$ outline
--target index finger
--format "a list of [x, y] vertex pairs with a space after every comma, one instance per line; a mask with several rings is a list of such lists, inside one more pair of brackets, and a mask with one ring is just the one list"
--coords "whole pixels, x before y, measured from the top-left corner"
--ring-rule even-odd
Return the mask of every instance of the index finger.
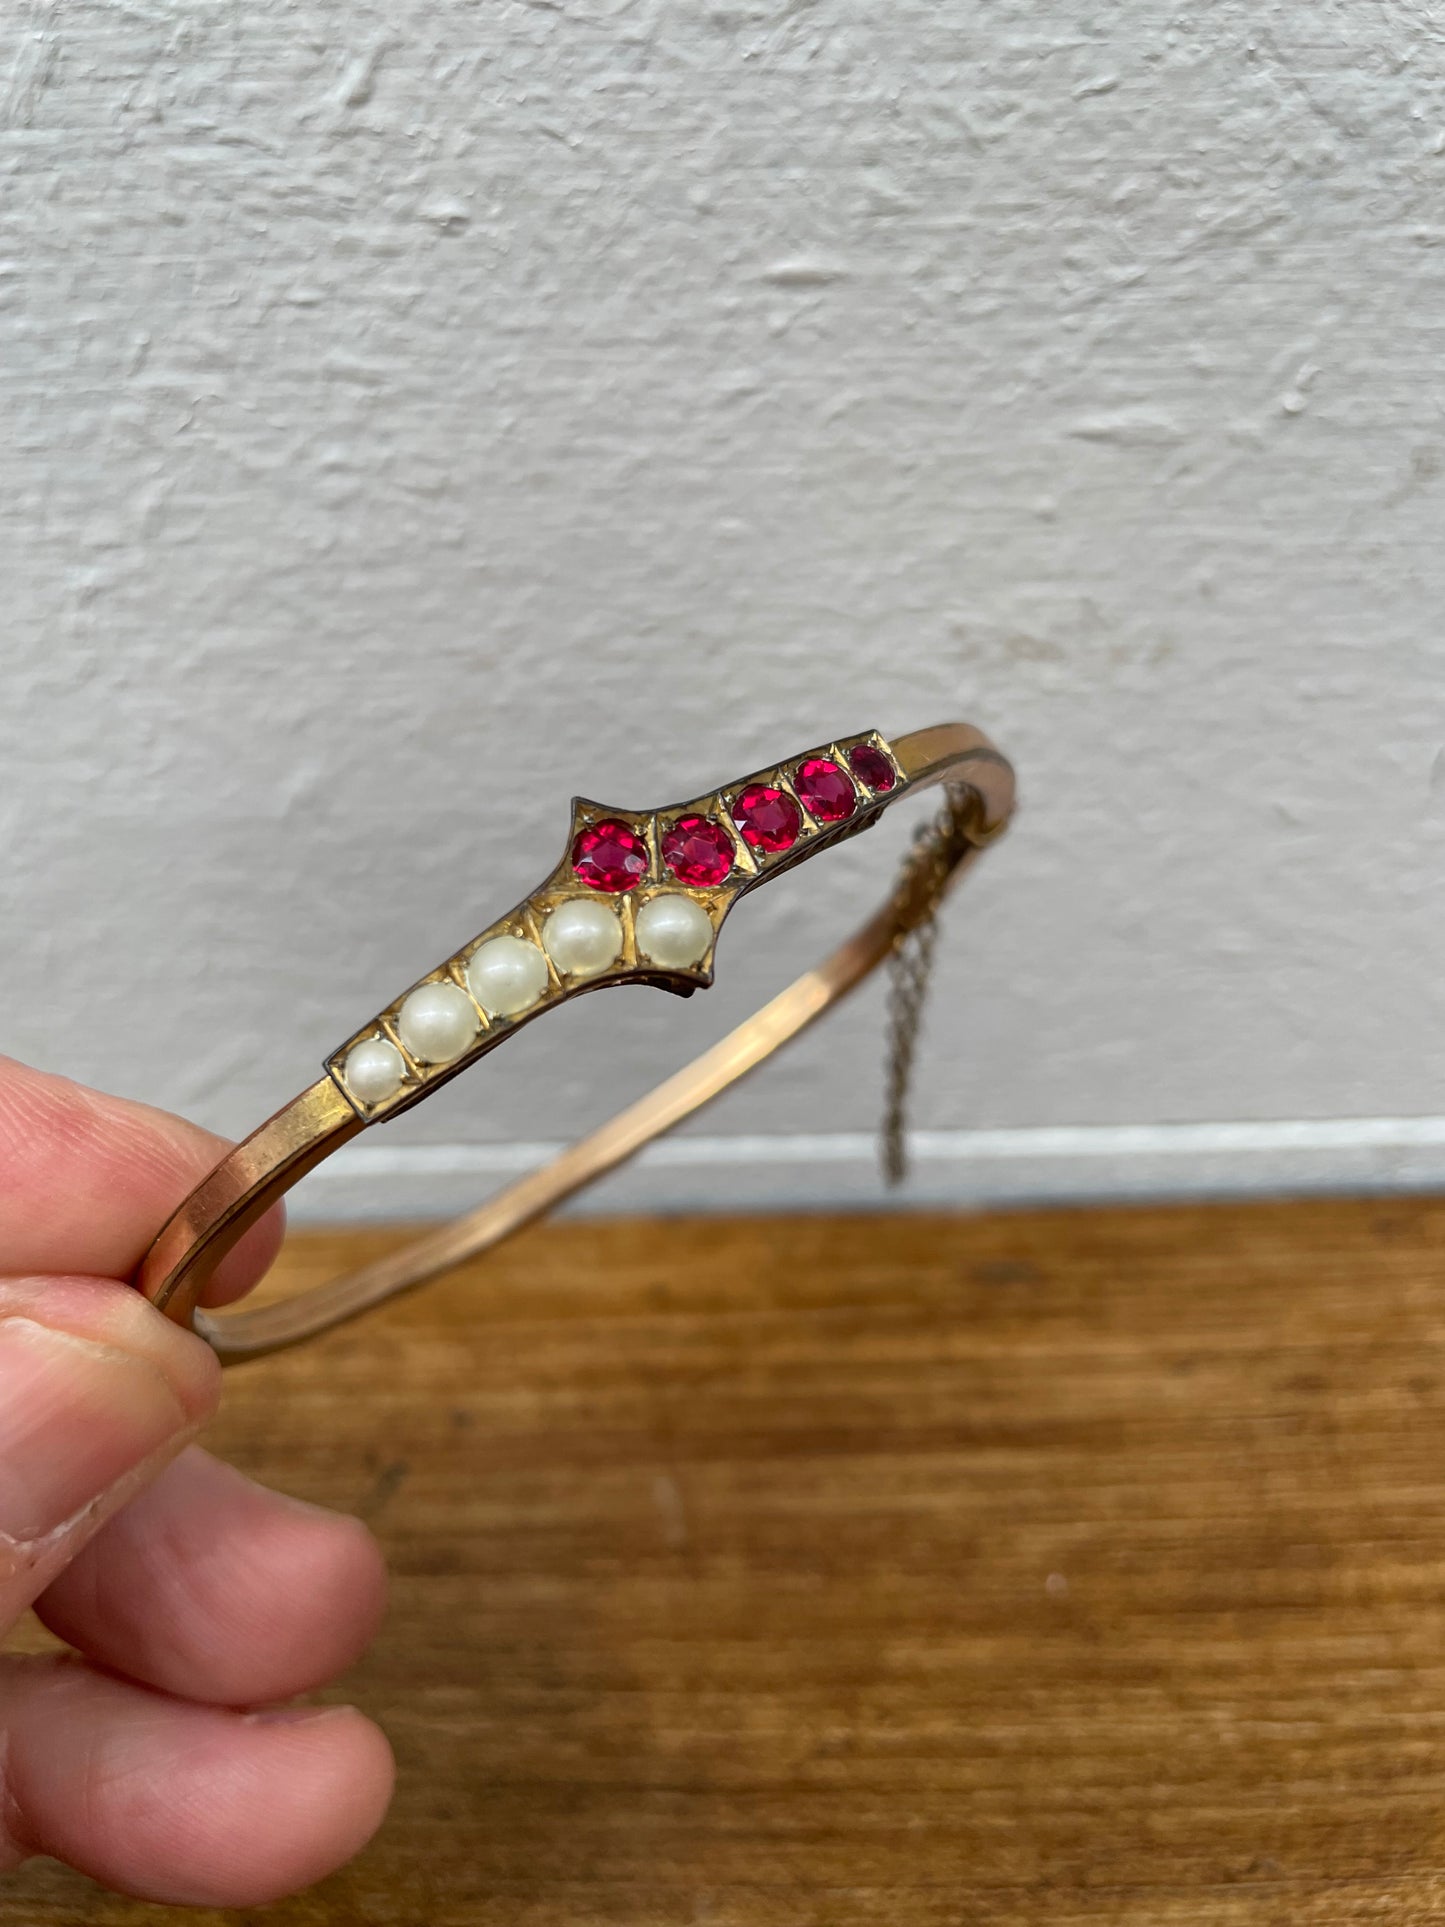
[[[0, 1056], [0, 1274], [66, 1273], [129, 1280], [152, 1239], [173, 1210], [230, 1147], [226, 1140], [157, 1108], [94, 1091], [78, 1083]], [[246, 1233], [219, 1266], [204, 1297], [208, 1304], [226, 1303], [248, 1291], [270, 1267], [284, 1235], [284, 1211], [279, 1204]]]

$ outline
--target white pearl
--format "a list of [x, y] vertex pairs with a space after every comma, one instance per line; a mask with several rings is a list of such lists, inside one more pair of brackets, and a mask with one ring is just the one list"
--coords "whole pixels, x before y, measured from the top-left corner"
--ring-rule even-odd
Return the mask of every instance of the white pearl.
[[713, 941], [713, 925], [707, 913], [697, 901], [684, 895], [669, 893], [653, 897], [638, 910], [635, 921], [636, 940], [639, 951], [652, 961], [664, 967], [681, 968], [699, 963]]
[[404, 1081], [405, 1063], [400, 1053], [390, 1041], [381, 1037], [371, 1037], [358, 1042], [348, 1054], [344, 1064], [345, 1080], [351, 1092], [364, 1103], [373, 1104], [381, 1102], [395, 1093]]
[[513, 1016], [529, 1008], [546, 992], [550, 981], [546, 961], [540, 949], [534, 943], [509, 935], [500, 935], [483, 943], [472, 956], [467, 967], [468, 982], [477, 1001], [491, 1016]]
[[450, 981], [434, 981], [419, 986], [402, 1002], [397, 1019], [397, 1028], [407, 1051], [419, 1061], [438, 1064], [452, 1061], [467, 1049], [480, 1027], [477, 1014], [462, 988]]
[[581, 976], [596, 974], [615, 963], [622, 950], [622, 928], [616, 913], [606, 904], [595, 900], [569, 899], [557, 906], [546, 919], [542, 931], [543, 944], [557, 969], [562, 973]]

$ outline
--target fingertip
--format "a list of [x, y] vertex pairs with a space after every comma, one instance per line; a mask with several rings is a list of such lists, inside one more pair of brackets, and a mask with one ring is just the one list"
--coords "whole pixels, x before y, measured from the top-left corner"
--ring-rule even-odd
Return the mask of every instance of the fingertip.
[[[151, 1241], [179, 1204], [233, 1148], [227, 1140], [155, 1107], [109, 1095], [0, 1055], [0, 1163], [6, 1178], [0, 1190], [0, 1249], [9, 1272], [64, 1271], [126, 1279], [132, 1277]], [[284, 1218], [278, 1211], [252, 1227], [218, 1270], [217, 1303], [239, 1297], [255, 1283], [274, 1259], [284, 1233]]]
[[167, 1318], [132, 1287], [110, 1277], [65, 1274], [0, 1278], [0, 1321], [14, 1316], [86, 1343], [127, 1355], [138, 1365], [151, 1367], [165, 1379], [188, 1418], [197, 1425], [211, 1418], [220, 1402], [221, 1366], [214, 1349], [195, 1333]]
[[395, 1758], [388, 1739], [377, 1724], [353, 1705], [266, 1709], [234, 1716], [255, 1738], [254, 1773], [270, 1787], [286, 1787], [285, 1827], [273, 1827], [268, 1841], [269, 1865], [255, 1865], [252, 1856], [237, 1856], [229, 1868], [219, 1857], [204, 1868], [201, 1891], [176, 1896], [185, 1902], [239, 1907], [265, 1905], [309, 1885], [354, 1857], [375, 1835], [386, 1815], [395, 1788]]
[[[156, 1885], [137, 1855], [135, 1893], [175, 1904], [250, 1907], [268, 1904], [310, 1885], [353, 1858], [376, 1833], [386, 1814], [395, 1787], [395, 1755], [379, 1726], [353, 1705], [242, 1714], [215, 1714], [233, 1727], [218, 1747], [219, 1772], [206, 1793], [193, 1783], [193, 1798], [180, 1803], [193, 1828], [183, 1840], [172, 1827], [169, 1815], [161, 1816], [152, 1850], [171, 1855], [171, 1870]], [[136, 1842], [125, 1840], [120, 1850], [133, 1855]]]
[[243, 1714], [179, 1702], [83, 1667], [29, 1662], [24, 1674], [12, 1674], [5, 1712], [8, 1741], [4, 1793], [15, 1839], [29, 1851], [51, 1854], [112, 1888], [144, 1900], [184, 1905], [241, 1908], [264, 1905], [311, 1884], [347, 1861], [371, 1838], [384, 1817], [396, 1775], [390, 1746], [378, 1727], [354, 1707], [286, 1708]]
[[357, 1519], [272, 1492], [193, 1444], [150, 1486], [114, 1517], [36, 1602], [36, 1611], [52, 1631], [97, 1661], [164, 1691], [215, 1704], [245, 1706], [312, 1690], [343, 1673], [369, 1644], [386, 1610], [386, 1572], [380, 1549], [368, 1527]]
[[199, 1302], [210, 1309], [234, 1302], [249, 1293], [271, 1268], [282, 1248], [286, 1231], [285, 1203], [278, 1200], [237, 1242], [221, 1261], [201, 1293]]

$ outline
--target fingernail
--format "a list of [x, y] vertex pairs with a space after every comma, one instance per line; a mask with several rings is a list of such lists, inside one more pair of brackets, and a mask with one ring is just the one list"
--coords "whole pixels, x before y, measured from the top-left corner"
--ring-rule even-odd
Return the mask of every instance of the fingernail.
[[250, 1724], [270, 1726], [312, 1724], [328, 1719], [349, 1715], [354, 1710], [346, 1706], [315, 1706], [294, 1705], [258, 1709], [242, 1716]]
[[25, 1316], [0, 1317], [0, 1535], [13, 1540], [33, 1539], [50, 1533], [97, 1500], [150, 1456], [194, 1429], [196, 1420], [153, 1360], [119, 1347], [57, 1330]]

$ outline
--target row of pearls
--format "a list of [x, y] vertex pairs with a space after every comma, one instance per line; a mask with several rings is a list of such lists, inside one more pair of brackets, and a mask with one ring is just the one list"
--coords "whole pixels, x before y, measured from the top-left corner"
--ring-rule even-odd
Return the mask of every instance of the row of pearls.
[[[593, 975], [612, 966], [621, 953], [623, 938], [620, 921], [608, 903], [595, 899], [568, 899], [550, 914], [542, 929], [543, 944], [560, 973], [576, 976]], [[701, 962], [713, 939], [713, 926], [706, 910], [692, 897], [665, 892], [651, 898], [636, 911], [634, 926], [637, 951], [647, 960], [666, 968], [686, 968]]]
[[[419, 1063], [440, 1065], [452, 1062], [471, 1046], [480, 1028], [477, 1005], [491, 1017], [515, 1017], [532, 1008], [545, 994], [550, 984], [547, 957], [563, 977], [593, 976], [615, 964], [623, 949], [623, 930], [615, 910], [598, 899], [571, 898], [553, 908], [541, 927], [542, 949], [527, 939], [505, 934], [484, 940], [468, 960], [465, 973], [471, 997], [449, 979], [421, 984], [403, 1000], [395, 1024], [405, 1050]], [[650, 897], [636, 912], [634, 926], [638, 955], [663, 968], [687, 968], [701, 962], [713, 940], [713, 924], [706, 910], [695, 899], [675, 892]], [[374, 1035], [355, 1044], [344, 1062], [348, 1088], [364, 1103], [377, 1104], [394, 1095], [405, 1079], [405, 1059], [390, 1040]]]

